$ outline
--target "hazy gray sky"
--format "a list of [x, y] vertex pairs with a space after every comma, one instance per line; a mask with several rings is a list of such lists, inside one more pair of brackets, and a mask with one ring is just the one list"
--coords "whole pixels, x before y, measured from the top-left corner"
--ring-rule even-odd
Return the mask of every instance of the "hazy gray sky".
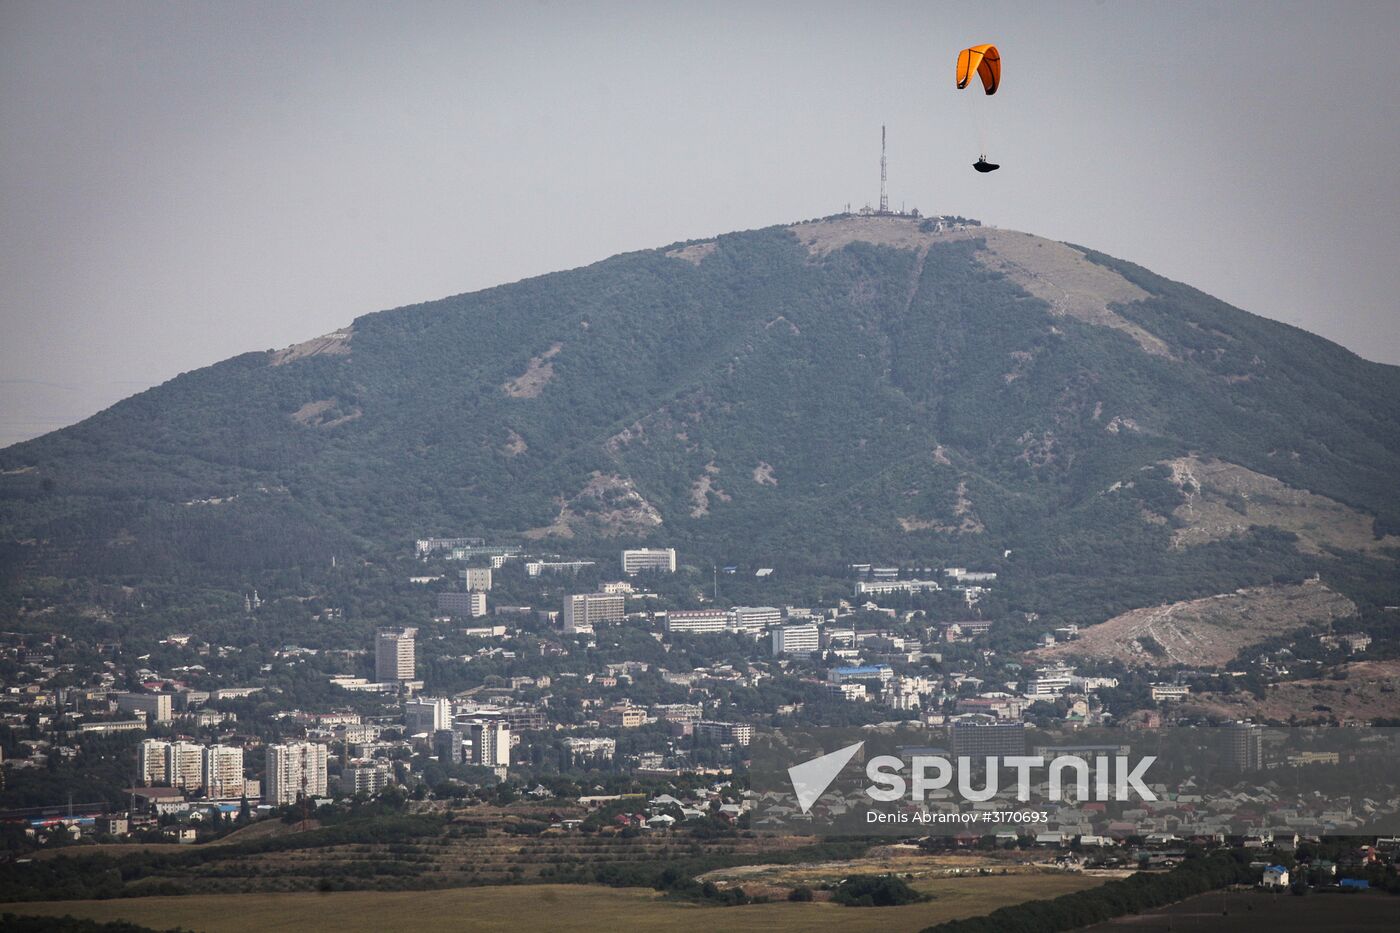
[[[77, 3], [3, 1], [0, 19], [0, 445], [67, 425], [143, 388], [243, 351], [278, 347], [330, 331], [367, 312], [489, 286], [682, 239], [809, 218], [877, 199], [879, 125], [888, 123], [891, 201], [1092, 246], [1201, 288], [1248, 310], [1320, 333], [1373, 360], [1400, 363], [1400, 172], [1400, 3], [659, 3]], [[991, 101], [990, 156], [1005, 168], [985, 177], [970, 170], [978, 148], [965, 99], [951, 87], [957, 49], [994, 41], [1004, 54], [1004, 86]]]

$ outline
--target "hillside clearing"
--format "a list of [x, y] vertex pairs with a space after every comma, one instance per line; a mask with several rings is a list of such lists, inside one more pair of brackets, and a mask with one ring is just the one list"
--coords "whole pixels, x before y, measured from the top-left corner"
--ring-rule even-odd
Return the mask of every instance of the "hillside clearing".
[[1239, 590], [1233, 593], [1129, 611], [1084, 631], [1078, 640], [1032, 653], [1042, 659], [1076, 657], [1118, 661], [1135, 666], [1170, 664], [1197, 666], [1223, 666], [1252, 644], [1301, 629], [1327, 630], [1334, 620], [1355, 615], [1356, 605], [1318, 581], [1297, 585], [1275, 585]]

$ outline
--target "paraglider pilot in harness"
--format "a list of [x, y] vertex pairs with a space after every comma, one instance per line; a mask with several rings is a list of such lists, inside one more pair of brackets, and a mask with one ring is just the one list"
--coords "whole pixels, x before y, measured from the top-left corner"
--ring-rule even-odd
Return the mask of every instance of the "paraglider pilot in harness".
[[[997, 48], [990, 44], [974, 46], [963, 50], [958, 55], [956, 74], [956, 85], [959, 90], [966, 89], [975, 73], [980, 78], [987, 96], [995, 94], [1000, 84], [1001, 70], [1001, 59]], [[999, 164], [988, 162], [984, 150], [972, 167], [980, 173], [989, 173], [1000, 168]]]

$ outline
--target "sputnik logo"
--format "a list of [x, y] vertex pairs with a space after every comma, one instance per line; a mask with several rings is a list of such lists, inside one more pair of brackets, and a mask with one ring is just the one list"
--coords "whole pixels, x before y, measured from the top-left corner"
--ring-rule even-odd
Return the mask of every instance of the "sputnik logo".
[[789, 768], [788, 773], [801, 810], [805, 815], [864, 744], [863, 740], [848, 746], [803, 762]]

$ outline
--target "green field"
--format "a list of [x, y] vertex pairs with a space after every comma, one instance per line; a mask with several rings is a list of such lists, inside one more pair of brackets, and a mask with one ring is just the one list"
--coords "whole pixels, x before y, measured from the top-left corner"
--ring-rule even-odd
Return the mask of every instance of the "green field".
[[1318, 931], [1345, 931], [1349, 933], [1390, 933], [1400, 928], [1400, 897], [1375, 892], [1362, 894], [1325, 893], [1299, 897], [1255, 891], [1229, 891], [1200, 895], [1151, 912], [1123, 917], [1087, 928], [1082, 933], [1232, 933], [1236, 931], [1265, 930], [1271, 933], [1314, 933]]
[[202, 933], [328, 929], [351, 933], [413, 928], [420, 933], [546, 929], [566, 933], [642, 928], [709, 933], [716, 931], [796, 931], [829, 927], [851, 932], [911, 933], [936, 922], [986, 913], [1002, 906], [1094, 887], [1100, 880], [1066, 873], [929, 880], [915, 886], [937, 897], [932, 902], [895, 908], [845, 908], [826, 903], [776, 903], [737, 907], [702, 907], [666, 899], [648, 890], [558, 885], [494, 886], [415, 892], [354, 892], [313, 894], [219, 895], [8, 904], [2, 910], [19, 914], [71, 915], [100, 920], [125, 920], [160, 929], [177, 926]]

